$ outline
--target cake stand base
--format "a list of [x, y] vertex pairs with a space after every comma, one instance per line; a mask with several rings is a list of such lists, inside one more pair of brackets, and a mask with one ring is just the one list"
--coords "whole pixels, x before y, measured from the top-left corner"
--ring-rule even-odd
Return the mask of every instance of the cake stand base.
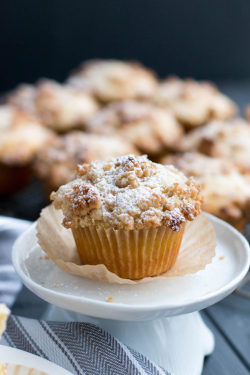
[[205, 355], [211, 354], [214, 348], [214, 338], [212, 333], [206, 326], [198, 312], [167, 318], [162, 318], [150, 321], [135, 322], [127, 321], [122, 321], [94, 318], [61, 309], [55, 306], [51, 306], [45, 318], [48, 320], [67, 321], [78, 321], [92, 323], [97, 325], [110, 333], [123, 343], [146, 356], [157, 364], [176, 375], [201, 375]]

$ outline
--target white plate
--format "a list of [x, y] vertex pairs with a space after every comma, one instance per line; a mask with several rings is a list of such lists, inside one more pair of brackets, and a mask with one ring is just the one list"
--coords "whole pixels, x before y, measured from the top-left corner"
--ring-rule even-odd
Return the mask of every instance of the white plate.
[[72, 375], [71, 373], [55, 364], [49, 361], [24, 351], [17, 349], [0, 345], [0, 361], [24, 366], [42, 371], [49, 375]]
[[[53, 262], [42, 258], [45, 254], [37, 243], [36, 236], [35, 224], [19, 237], [14, 246], [12, 255], [14, 267], [26, 286], [44, 300], [59, 307], [87, 315], [102, 318], [120, 320], [146, 320], [187, 313], [202, 309], [222, 299], [234, 290], [247, 273], [249, 266], [249, 246], [245, 238], [231, 226], [219, 219], [209, 215], [215, 229], [217, 238], [216, 255], [212, 263], [208, 265], [206, 269], [195, 274], [171, 278], [138, 285], [126, 285], [110, 284], [94, 281], [68, 274], [59, 269]], [[109, 297], [113, 297], [113, 302], [106, 302]]]

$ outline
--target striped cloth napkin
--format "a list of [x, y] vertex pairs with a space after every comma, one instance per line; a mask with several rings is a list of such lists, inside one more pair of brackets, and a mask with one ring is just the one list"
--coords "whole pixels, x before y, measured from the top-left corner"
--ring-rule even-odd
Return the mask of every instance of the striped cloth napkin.
[[[48, 322], [18, 317], [11, 315], [8, 321], [7, 329], [2, 338], [1, 344], [17, 348], [39, 356], [51, 361], [68, 370], [73, 374], [80, 375], [171, 375], [168, 371], [164, 370], [133, 349], [129, 348], [108, 333], [97, 326], [89, 323], [71, 322]], [[11, 264], [11, 248], [16, 237], [30, 225], [31, 223], [15, 219], [0, 217], [0, 303], [4, 302], [10, 306], [14, 303], [17, 294], [21, 288], [21, 284]]]
[[6, 345], [29, 352], [51, 361], [68, 370], [73, 374], [80, 375], [170, 375], [170, 373], [156, 365], [139, 353], [129, 348], [113, 337], [108, 333], [95, 325], [87, 323], [71, 322], [48, 322], [10, 316], [6, 329], [0, 344]]

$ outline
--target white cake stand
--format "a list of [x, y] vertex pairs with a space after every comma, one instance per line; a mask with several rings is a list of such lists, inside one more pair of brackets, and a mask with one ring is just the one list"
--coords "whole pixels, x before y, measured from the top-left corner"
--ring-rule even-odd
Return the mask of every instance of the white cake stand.
[[[216, 255], [212, 262], [206, 269], [195, 274], [155, 281], [149, 283], [134, 285], [125, 285], [109, 284], [90, 280], [68, 274], [59, 269], [52, 261], [44, 259], [44, 253], [37, 243], [34, 223], [16, 242], [13, 249], [13, 265], [26, 286], [38, 296], [55, 306], [50, 310], [48, 317], [53, 320], [75, 320], [95, 323], [112, 334], [125, 344], [142, 353], [159, 365], [176, 375], [201, 375], [204, 357], [212, 352], [214, 347], [214, 339], [212, 334], [203, 322], [198, 312], [222, 299], [231, 293], [239, 284], [246, 274], [249, 268], [249, 245], [243, 236], [229, 225], [213, 216], [209, 215], [215, 229], [217, 238]], [[108, 302], [109, 297], [113, 297], [113, 302]]]

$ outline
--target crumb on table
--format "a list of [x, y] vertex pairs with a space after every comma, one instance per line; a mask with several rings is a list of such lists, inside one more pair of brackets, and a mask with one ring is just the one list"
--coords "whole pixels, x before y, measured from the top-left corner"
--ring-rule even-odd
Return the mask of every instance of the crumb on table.
[[115, 300], [111, 297], [108, 297], [107, 300], [107, 302], [113, 302]]
[[221, 256], [220, 255], [219, 260], [224, 260], [225, 258], [225, 256]]

